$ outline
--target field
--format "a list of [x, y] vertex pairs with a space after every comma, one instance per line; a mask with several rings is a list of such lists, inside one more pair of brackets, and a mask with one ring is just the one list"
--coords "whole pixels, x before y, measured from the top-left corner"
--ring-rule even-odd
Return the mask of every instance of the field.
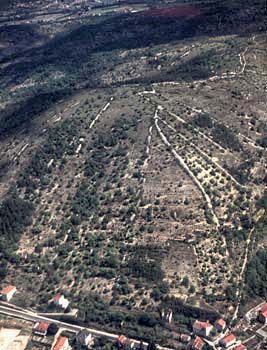
[[[266, 94], [267, 72], [265, 47], [267, 43], [264, 9], [260, 1], [243, 8], [231, 6], [226, 2], [223, 9], [211, 4], [155, 6], [123, 4], [107, 13], [107, 9], [88, 9], [81, 5], [52, 9], [40, 8], [26, 9], [19, 19], [7, 20], [2, 16], [2, 30], [6, 26], [1, 55], [0, 130], [0, 192], [2, 204], [0, 209], [1, 255], [3, 262], [0, 272], [4, 285], [11, 283], [19, 288], [14, 303], [44, 311], [49, 310], [48, 302], [55, 293], [63, 293], [70, 299], [72, 308], [79, 308], [79, 322], [115, 329], [148, 341], [152, 336], [167, 346], [176, 336], [176, 327], [182, 331], [190, 329], [193, 318], [214, 319], [220, 313], [230, 321], [247, 297], [244, 286], [248, 264], [264, 242], [264, 192], [266, 188]], [[167, 308], [175, 310], [173, 325], [167, 328], [158, 311]], [[19, 45], [20, 37], [14, 25], [21, 28], [21, 33], [35, 34]], [[159, 329], [156, 335], [153, 330], [156, 323]]]

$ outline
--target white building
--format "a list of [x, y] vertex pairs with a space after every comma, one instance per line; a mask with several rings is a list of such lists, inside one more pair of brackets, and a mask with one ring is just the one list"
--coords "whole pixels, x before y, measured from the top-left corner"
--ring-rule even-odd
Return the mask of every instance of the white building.
[[88, 347], [92, 345], [93, 343], [93, 339], [92, 335], [88, 330], [84, 329], [83, 328], [76, 336], [76, 340], [78, 344], [83, 345]]
[[12, 298], [16, 292], [17, 290], [15, 286], [11, 286], [11, 285], [5, 288], [1, 291], [1, 296], [2, 300], [9, 302]]
[[197, 335], [207, 337], [209, 336], [213, 328], [213, 324], [212, 326], [209, 322], [204, 322], [196, 320], [193, 325], [193, 332]]
[[63, 296], [65, 295], [56, 294], [58, 295], [54, 296], [53, 301], [54, 305], [55, 305], [62, 308], [62, 309], [66, 309], [69, 305], [69, 301]]

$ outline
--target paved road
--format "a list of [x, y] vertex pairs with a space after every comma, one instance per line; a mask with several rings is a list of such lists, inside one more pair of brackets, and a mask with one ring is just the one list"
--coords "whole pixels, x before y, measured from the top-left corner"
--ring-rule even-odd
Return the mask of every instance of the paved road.
[[[24, 309], [18, 308], [20, 309], [15, 309], [7, 304], [6, 307], [3, 302], [0, 306], [0, 314], [5, 314], [5, 315], [30, 321], [35, 322], [43, 322], [54, 323], [68, 331], [74, 333], [76, 333], [85, 328], [77, 325], [75, 325], [50, 318], [42, 316], [32, 311]], [[117, 341], [118, 337], [118, 334], [114, 334], [90, 328], [86, 328], [93, 336], [98, 337], [104, 337], [112, 341]], [[172, 349], [164, 347], [158, 346], [158, 350], [172, 350]], [[137, 347], [140, 343], [140, 342], [134, 339], [129, 339], [133, 341]], [[148, 345], [145, 341], [144, 346]]]

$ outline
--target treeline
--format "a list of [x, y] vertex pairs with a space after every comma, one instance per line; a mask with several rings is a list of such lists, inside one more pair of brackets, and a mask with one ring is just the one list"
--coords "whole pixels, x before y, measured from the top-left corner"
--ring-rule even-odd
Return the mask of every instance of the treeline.
[[[114, 332], [114, 328], [131, 338], [139, 339], [145, 341], [152, 340], [166, 344], [166, 339], [170, 338], [170, 332], [164, 325], [164, 321], [160, 319], [159, 313], [155, 312], [140, 312], [136, 310], [129, 312], [117, 307], [114, 308], [103, 302], [103, 300], [96, 294], [82, 295], [80, 294], [77, 304], [79, 307], [78, 319], [76, 321], [79, 325], [83, 324], [88, 327], [95, 324], [105, 327], [105, 331], [109, 330]], [[64, 317], [65, 322], [69, 320]], [[157, 332], [154, 331], [156, 326], [157, 328]], [[69, 322], [73, 322], [72, 318]]]
[[25, 228], [31, 224], [32, 220], [32, 214], [34, 209], [33, 204], [28, 202], [21, 199], [16, 195], [14, 195], [9, 197], [3, 202], [0, 208], [0, 252], [1, 260], [0, 277], [4, 278], [7, 272], [7, 268], [8, 262], [13, 262], [17, 259], [14, 253], [17, 247], [17, 243], [18, 243]]
[[190, 327], [192, 324], [192, 320], [198, 319], [204, 321], [209, 320], [212, 324], [217, 318], [218, 320], [219, 315], [217, 312], [185, 304], [180, 300], [174, 297], [168, 297], [168, 296], [163, 299], [161, 306], [164, 309], [170, 309], [172, 310], [174, 315], [174, 319], [178, 317], [179, 318], [179, 322], [186, 324]]
[[221, 123], [217, 123], [219, 124], [215, 124], [213, 129], [212, 132], [213, 139], [224, 147], [238, 152], [242, 150], [242, 146], [238, 138], [235, 133], [223, 124]]
[[67, 95], [70, 92], [61, 90], [59, 91], [54, 91], [51, 93], [45, 93], [34, 96], [29, 99], [23, 103], [18, 105], [14, 111], [10, 113], [6, 113], [0, 120], [0, 138], [8, 134], [15, 132], [18, 128], [23, 127], [29, 128], [29, 126], [33, 119], [43, 112], [47, 110], [48, 108]]
[[249, 263], [247, 268], [245, 281], [246, 285], [246, 294], [252, 297], [259, 296], [267, 299], [267, 252], [263, 250], [259, 250]]
[[253, 168], [255, 163], [255, 158], [254, 160], [252, 156], [247, 160], [246, 160], [238, 165], [239, 166], [229, 166], [228, 164], [224, 164], [224, 166], [228, 171], [236, 180], [242, 184], [247, 184], [250, 178], [251, 169]]
[[214, 124], [214, 123], [211, 118], [207, 113], [203, 113], [205, 114], [200, 114], [193, 119], [192, 124], [198, 127], [203, 128], [212, 128]]
[[162, 259], [164, 255], [164, 251], [161, 247], [153, 245], [149, 245], [145, 246], [139, 245], [141, 246], [134, 246], [130, 248], [133, 252], [130, 251], [130, 257], [127, 264], [127, 272], [131, 275], [136, 278], [142, 278], [151, 283], [158, 283], [162, 282], [165, 275], [161, 267]]
[[234, 132], [223, 124], [213, 120], [212, 119], [207, 113], [203, 113], [198, 115], [192, 120], [191, 124], [197, 127], [202, 128], [211, 129], [211, 134], [214, 140], [222, 146], [226, 148], [228, 148], [234, 151], [241, 151], [242, 149], [242, 145]]
[[65, 120], [61, 125], [57, 126], [49, 131], [49, 134], [47, 139], [43, 146], [38, 150], [31, 160], [29, 164], [26, 168], [22, 173], [18, 182], [18, 187], [25, 187], [27, 192], [33, 192], [40, 184], [45, 187], [48, 183], [47, 175], [52, 171], [48, 166], [49, 161], [52, 159], [56, 162], [57, 160], [61, 160], [65, 152], [70, 155], [74, 154], [76, 147], [76, 143], [72, 142], [74, 138], [78, 133], [78, 120]]

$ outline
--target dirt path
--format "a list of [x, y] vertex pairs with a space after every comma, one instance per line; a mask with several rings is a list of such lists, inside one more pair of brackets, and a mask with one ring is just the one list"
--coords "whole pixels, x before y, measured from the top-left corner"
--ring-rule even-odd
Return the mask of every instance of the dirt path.
[[146, 158], [144, 162], [143, 167], [146, 167], [150, 156], [150, 146], [152, 138], [153, 125], [152, 125], [149, 127], [148, 134], [146, 148]]
[[[243, 262], [240, 273], [238, 276], [238, 280], [237, 281], [239, 286], [237, 290], [236, 295], [238, 302], [234, 313], [231, 322], [231, 325], [233, 322], [237, 317], [241, 302], [242, 294], [243, 283], [242, 283], [246, 269], [248, 261], [248, 257], [250, 249], [250, 246], [252, 239], [253, 232], [255, 231], [255, 225], [250, 231], [248, 237], [246, 241], [246, 247], [245, 254]], [[265, 211], [264, 209], [261, 209], [257, 214], [254, 221], [258, 222], [263, 215], [264, 215]]]

